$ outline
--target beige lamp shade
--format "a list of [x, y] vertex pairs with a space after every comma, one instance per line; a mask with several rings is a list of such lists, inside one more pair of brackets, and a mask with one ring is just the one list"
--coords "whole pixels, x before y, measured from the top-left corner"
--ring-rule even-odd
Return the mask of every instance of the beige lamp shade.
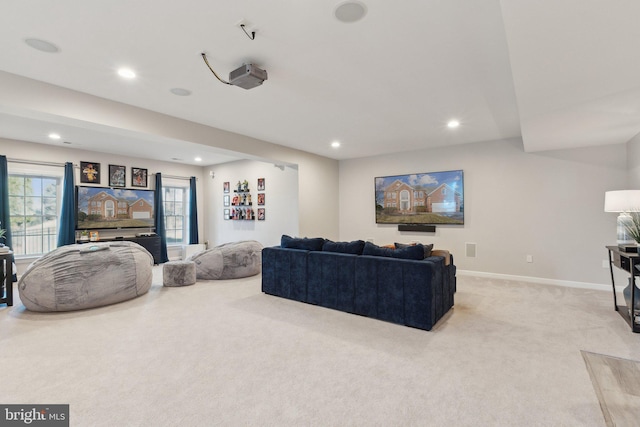
[[617, 191], [609, 191], [605, 192], [604, 212], [629, 212], [640, 211], [640, 190], [619, 190]]

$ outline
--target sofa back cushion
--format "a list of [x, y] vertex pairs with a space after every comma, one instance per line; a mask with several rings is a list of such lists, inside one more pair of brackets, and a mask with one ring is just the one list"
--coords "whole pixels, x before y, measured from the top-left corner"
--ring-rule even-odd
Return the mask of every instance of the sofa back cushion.
[[424, 248], [422, 244], [418, 244], [398, 249], [383, 248], [369, 242], [365, 242], [363, 251], [363, 255], [369, 255], [414, 260], [420, 260], [424, 259]]
[[296, 238], [286, 235], [282, 235], [281, 240], [281, 248], [299, 249], [313, 251], [321, 251], [324, 243], [326, 239], [320, 238]]
[[322, 251], [329, 252], [335, 252], [349, 254], [362, 255], [365, 243], [363, 240], [359, 240], [348, 242], [334, 242], [330, 240], [326, 240], [322, 247]]
[[[424, 258], [427, 258], [431, 256], [434, 244], [423, 244], [424, 250]], [[416, 244], [407, 244], [395, 242], [397, 243], [394, 244], [396, 249], [399, 249], [414, 245]]]

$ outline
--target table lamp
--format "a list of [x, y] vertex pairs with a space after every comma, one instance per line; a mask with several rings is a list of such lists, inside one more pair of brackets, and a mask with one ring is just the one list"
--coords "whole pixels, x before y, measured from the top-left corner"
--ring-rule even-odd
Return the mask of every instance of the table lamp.
[[605, 199], [604, 208], [605, 212], [618, 212], [617, 225], [617, 242], [619, 247], [636, 247], [637, 245], [635, 241], [630, 235], [627, 230], [627, 225], [631, 225], [632, 219], [629, 212], [636, 212], [640, 211], [640, 190], [619, 190], [617, 191], [609, 191], [605, 192]]

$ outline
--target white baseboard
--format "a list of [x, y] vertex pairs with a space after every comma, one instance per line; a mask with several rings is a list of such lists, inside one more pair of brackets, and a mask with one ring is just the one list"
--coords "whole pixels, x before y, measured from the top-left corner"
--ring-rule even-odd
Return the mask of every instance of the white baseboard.
[[[571, 281], [524, 276], [495, 273], [462, 270], [458, 269], [456, 274], [462, 276], [471, 276], [505, 280], [523, 281], [525, 282], [566, 287], [586, 289], [611, 292], [612, 290], [611, 284], [605, 284]], [[616, 290], [621, 292], [624, 288], [624, 286], [616, 286]]]

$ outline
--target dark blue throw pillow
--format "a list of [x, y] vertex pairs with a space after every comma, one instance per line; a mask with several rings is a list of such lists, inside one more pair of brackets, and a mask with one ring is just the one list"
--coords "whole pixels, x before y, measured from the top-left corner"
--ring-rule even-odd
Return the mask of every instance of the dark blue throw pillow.
[[424, 259], [424, 248], [422, 244], [418, 244], [404, 248], [398, 249], [383, 248], [369, 242], [365, 242], [363, 251], [363, 255], [368, 255], [388, 257], [413, 260], [420, 260]]
[[[427, 258], [431, 256], [431, 253], [433, 249], [434, 244], [423, 244], [424, 250], [424, 258]], [[409, 244], [397, 243], [397, 242], [394, 244], [396, 249], [404, 248], [412, 245], [413, 244]]]
[[281, 240], [281, 247], [284, 248], [299, 249], [313, 251], [321, 251], [324, 243], [326, 239], [320, 238], [296, 238], [286, 235], [282, 235]]
[[328, 252], [336, 252], [348, 254], [352, 254], [361, 255], [363, 251], [365, 243], [363, 240], [359, 240], [348, 242], [334, 242], [330, 240], [326, 240], [323, 245], [322, 250]]

